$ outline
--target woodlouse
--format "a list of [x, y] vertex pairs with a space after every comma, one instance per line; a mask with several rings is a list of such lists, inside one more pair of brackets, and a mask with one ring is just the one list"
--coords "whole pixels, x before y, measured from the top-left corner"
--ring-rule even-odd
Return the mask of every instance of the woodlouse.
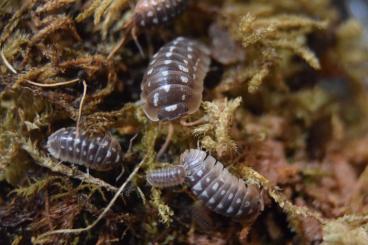
[[133, 15], [132, 19], [125, 24], [125, 33], [122, 38], [108, 56], [108, 60], [116, 53], [118, 49], [122, 47], [128, 39], [126, 35], [130, 32], [139, 49], [140, 52], [144, 57], [142, 48], [139, 44], [137, 36], [139, 31], [155, 26], [159, 26], [165, 24], [169, 22], [181, 13], [182, 13], [186, 6], [187, 6], [188, 0], [139, 0], [135, 6], [133, 11]]
[[93, 137], [82, 131], [78, 135], [75, 127], [70, 127], [66, 128], [61, 128], [48, 137], [47, 148], [51, 155], [57, 159], [75, 164], [87, 166], [86, 167], [102, 171], [108, 170], [121, 163], [122, 158], [121, 147], [117, 140], [109, 134], [105, 134], [102, 138], [101, 136]]
[[173, 120], [185, 115], [193, 113], [198, 110], [202, 99], [203, 85], [203, 81], [209, 69], [210, 61], [210, 51], [202, 44], [196, 41], [183, 37], [179, 37], [165, 45], [154, 55], [152, 60], [148, 67], [143, 79], [141, 86], [142, 91], [141, 96], [144, 102], [144, 111], [148, 118], [153, 121], [166, 120]]
[[[204, 202], [207, 207], [219, 214], [230, 217], [250, 219], [259, 213], [263, 208], [263, 199], [260, 188], [255, 184], [248, 184], [233, 175], [224, 167], [222, 163], [218, 162], [215, 158], [203, 151], [195, 149], [191, 149], [184, 152], [180, 157], [180, 164], [166, 169], [155, 170], [147, 173], [147, 179], [150, 184], [157, 187], [167, 187], [186, 182], [197, 197]], [[178, 168], [184, 169], [185, 171], [178, 172]], [[177, 173], [182, 174], [179, 177]]]
[[134, 20], [135, 26], [140, 26], [138, 27], [144, 28], [162, 24], [166, 23], [170, 21], [181, 13], [185, 8], [187, 4], [188, 0], [140, 0], [136, 5], [134, 11]]

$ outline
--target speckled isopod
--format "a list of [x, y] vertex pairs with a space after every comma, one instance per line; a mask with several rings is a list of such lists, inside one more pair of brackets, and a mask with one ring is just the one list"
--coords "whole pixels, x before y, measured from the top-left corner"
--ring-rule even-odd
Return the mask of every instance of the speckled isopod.
[[209, 69], [210, 61], [210, 51], [202, 44], [196, 41], [183, 37], [179, 37], [165, 45], [154, 55], [152, 60], [148, 67], [143, 79], [141, 86], [142, 91], [141, 96], [144, 102], [144, 111], [148, 118], [153, 121], [166, 120], [173, 120], [185, 115], [194, 113], [199, 107], [202, 100], [203, 85], [203, 81]]
[[188, 0], [140, 0], [136, 5], [134, 11], [134, 19], [135, 25], [141, 27], [141, 28], [148, 27], [156, 25], [164, 24], [170, 21], [182, 12], [185, 8], [187, 4]]
[[[258, 214], [263, 208], [263, 199], [260, 188], [255, 184], [248, 184], [231, 174], [224, 167], [222, 163], [218, 162], [215, 158], [200, 150], [192, 149], [184, 152], [180, 158], [180, 164], [169, 168], [156, 170], [147, 173], [147, 180], [152, 186], [161, 187], [165, 187], [172, 186], [187, 182], [194, 194], [205, 203], [206, 206], [217, 213], [225, 216], [239, 218], [251, 218]], [[183, 169], [184, 171], [178, 170]]]
[[75, 164], [82, 165], [92, 169], [95, 169], [101, 171], [108, 170], [121, 163], [122, 158], [121, 147], [117, 140], [109, 134], [105, 134], [103, 137], [99, 136], [93, 137], [82, 131], [78, 135], [75, 127], [70, 127], [68, 128], [62, 128], [50, 135], [47, 142], [47, 148], [51, 155], [57, 159]]

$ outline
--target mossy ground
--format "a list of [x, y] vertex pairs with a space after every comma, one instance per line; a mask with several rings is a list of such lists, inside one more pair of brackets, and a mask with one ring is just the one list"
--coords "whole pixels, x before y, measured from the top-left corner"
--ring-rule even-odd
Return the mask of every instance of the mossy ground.
[[[342, 15], [342, 9], [329, 0], [282, 0], [278, 1], [256, 0], [245, 1], [227, 0], [190, 1], [188, 9], [170, 25], [140, 32], [139, 40], [146, 54], [143, 58], [132, 40], [110, 59], [106, 58], [125, 32], [123, 26], [130, 20], [132, 11], [128, 0], [40, 0], [4, 1], [0, 3], [0, 45], [2, 56], [0, 70], [0, 244], [284, 244], [293, 242], [299, 244], [368, 244], [368, 206], [367, 199], [368, 167], [367, 46], [362, 39], [363, 25]], [[199, 111], [184, 120], [188, 123], [204, 117], [202, 124], [195, 126], [183, 126], [178, 122], [173, 122], [174, 134], [168, 149], [160, 159], [156, 161], [156, 155], [167, 134], [167, 123], [153, 123], [146, 118], [139, 103], [141, 79], [151, 56], [163, 44], [179, 35], [196, 38], [212, 48], [213, 63], [205, 82], [204, 101]], [[152, 189], [145, 182], [145, 170], [177, 162], [182, 151], [199, 145], [210, 152], [237, 176], [263, 186], [265, 199], [265, 210], [252, 222], [241, 224], [210, 212], [197, 202], [186, 186], [163, 190]], [[74, 126], [78, 119], [78, 111], [83, 91], [82, 80], [87, 83], [87, 94], [83, 104], [80, 127], [92, 133], [111, 131], [119, 140], [124, 151], [125, 174], [116, 181], [121, 169], [101, 173], [93, 171], [87, 176], [83, 167], [74, 168], [67, 163], [59, 163], [48, 155], [44, 145], [49, 135], [60, 127]], [[138, 170], [116, 201], [97, 225], [85, 232], [41, 236], [47, 232], [62, 229], [83, 228], [94, 222], [134, 169]], [[44, 88], [30, 83], [53, 84], [74, 79], [81, 81], [65, 86]]]

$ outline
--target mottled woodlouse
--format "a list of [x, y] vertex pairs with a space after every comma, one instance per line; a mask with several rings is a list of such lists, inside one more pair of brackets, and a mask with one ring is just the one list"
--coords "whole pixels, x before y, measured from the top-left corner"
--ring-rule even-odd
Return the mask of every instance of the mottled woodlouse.
[[131, 20], [126, 23], [125, 28], [125, 33], [122, 38], [116, 46], [111, 52], [108, 56], [108, 60], [114, 55], [117, 50], [123, 46], [128, 39], [126, 34], [130, 33], [137, 45], [142, 55], [143, 55], [143, 51], [138, 42], [137, 37], [139, 31], [151, 28], [151, 27], [163, 25], [168, 23], [181, 13], [187, 7], [188, 0], [139, 0], [135, 6], [133, 12], [133, 16]]
[[61, 128], [48, 137], [47, 148], [51, 155], [57, 159], [75, 164], [82, 165], [95, 170], [104, 171], [109, 170], [115, 166], [121, 165], [122, 159], [122, 153], [120, 145], [116, 139], [109, 134], [105, 134], [103, 137], [99, 136], [92, 137], [92, 136], [83, 131], [77, 133], [76, 127], [70, 127], [66, 128]]
[[[151, 171], [147, 173], [147, 181], [153, 186], [162, 188], [177, 185], [186, 182], [197, 197], [203, 201], [208, 208], [219, 214], [230, 217], [251, 219], [256, 216], [259, 212], [263, 210], [263, 199], [260, 187], [255, 184], [248, 184], [233, 175], [219, 162], [212, 156], [201, 150], [192, 149], [184, 152], [180, 157], [180, 164], [170, 167]], [[183, 169], [183, 171], [178, 169]]]
[[147, 69], [140, 87], [142, 91], [141, 96], [144, 102], [144, 111], [148, 118], [153, 121], [166, 120], [173, 120], [185, 115], [194, 113], [199, 107], [202, 100], [203, 85], [203, 81], [209, 69], [210, 61], [210, 52], [208, 48], [199, 42], [183, 37], [179, 37], [165, 45], [154, 55]]
[[143, 28], [151, 27], [152, 26], [164, 24], [170, 21], [181, 13], [182, 13], [187, 5], [188, 0], [140, 0], [136, 5], [133, 13], [134, 25]]

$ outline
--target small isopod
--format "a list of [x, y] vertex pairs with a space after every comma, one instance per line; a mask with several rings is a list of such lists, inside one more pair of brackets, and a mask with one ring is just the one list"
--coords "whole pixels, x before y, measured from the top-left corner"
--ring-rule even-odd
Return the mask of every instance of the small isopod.
[[149, 184], [162, 188], [174, 186], [178, 185], [184, 182], [186, 176], [184, 167], [180, 165], [171, 167], [167, 168], [164, 168], [153, 171], [148, 175], [147, 176], [147, 180]]
[[108, 57], [109, 59], [114, 55], [116, 51], [124, 45], [127, 40], [128, 33], [130, 32], [140, 51], [143, 55], [143, 51], [138, 42], [137, 37], [139, 31], [155, 26], [158, 26], [166, 24], [173, 20], [176, 17], [183, 12], [187, 5], [188, 0], [139, 0], [135, 6], [133, 12], [133, 16], [131, 20], [126, 23], [125, 28], [125, 33], [120, 41], [117, 45], [111, 52]]
[[203, 84], [204, 79], [209, 69], [210, 61], [210, 51], [202, 44], [196, 41], [183, 37], [179, 37], [165, 45], [154, 55], [152, 60], [148, 67], [141, 84], [141, 97], [144, 102], [144, 111], [148, 118], [153, 121], [166, 120], [173, 120], [186, 115], [194, 113], [199, 107], [202, 100]]
[[47, 148], [51, 155], [57, 159], [75, 164], [82, 165], [95, 170], [104, 171], [108, 170], [120, 164], [122, 160], [122, 153], [120, 145], [116, 139], [109, 134], [106, 134], [102, 137], [99, 136], [93, 137], [82, 131], [78, 135], [75, 127], [70, 127], [66, 128], [61, 128], [48, 137]]
[[183, 12], [183, 11], [187, 5], [188, 0], [139, 0], [134, 9], [133, 15], [135, 25], [144, 28], [164, 24], [170, 21]]
[[[260, 188], [255, 184], [246, 184], [243, 180], [236, 177], [230, 173], [224, 167], [222, 163], [218, 162], [215, 158], [200, 150], [192, 149], [184, 152], [180, 157], [180, 164], [166, 169], [155, 170], [147, 173], [147, 180], [152, 186], [161, 187], [165, 187], [177, 185], [186, 182], [190, 187], [192, 191], [200, 200], [204, 202], [207, 207], [217, 213], [225, 216], [237, 218], [245, 218], [249, 219], [255, 217], [259, 212], [263, 210], [263, 198]], [[178, 172], [179, 168], [186, 170]]]

